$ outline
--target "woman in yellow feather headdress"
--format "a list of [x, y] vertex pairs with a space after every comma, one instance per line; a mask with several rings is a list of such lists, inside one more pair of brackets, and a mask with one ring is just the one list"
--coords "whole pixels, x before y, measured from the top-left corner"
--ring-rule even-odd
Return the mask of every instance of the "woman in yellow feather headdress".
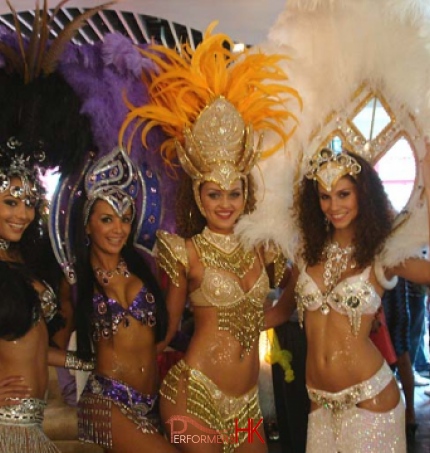
[[[211, 33], [216, 24], [212, 24], [195, 52], [188, 44], [182, 46], [180, 54], [159, 45], [143, 52], [157, 63], [159, 70], [149, 81], [152, 104], [140, 108], [132, 105], [120, 135], [121, 142], [127, 128], [140, 133], [143, 141], [151, 127], [160, 126], [168, 136], [160, 151], [173, 173], [180, 173], [181, 184], [177, 204], [177, 235], [158, 231], [158, 261], [169, 277], [167, 301], [169, 312], [169, 327], [167, 336], [160, 349], [169, 343], [177, 329], [188, 297], [194, 314], [195, 330], [184, 358], [170, 370], [162, 385], [161, 413], [173, 442], [179, 442], [180, 451], [242, 451], [265, 452], [266, 448], [258, 399], [257, 383], [259, 368], [258, 337], [265, 324], [263, 305], [270, 286], [269, 274], [274, 284], [283, 273], [284, 259], [274, 246], [245, 249], [234, 232], [234, 226], [241, 214], [254, 208], [254, 185], [250, 173], [261, 154], [261, 139], [256, 146], [254, 132], [261, 134], [267, 130], [276, 139], [268, 154], [286, 143], [294, 129], [296, 118], [286, 106], [287, 102], [301, 102], [298, 93], [286, 84], [287, 77], [279, 65], [282, 56], [243, 52], [239, 54], [232, 52], [233, 42], [227, 35]], [[186, 426], [182, 433], [198, 437], [175, 436], [175, 419], [181, 419]], [[208, 438], [215, 439], [215, 445], [202, 445]], [[251, 424], [253, 429], [248, 439], [246, 430]], [[235, 437], [235, 428], [243, 428]], [[185, 173], [175, 170], [180, 166]]]

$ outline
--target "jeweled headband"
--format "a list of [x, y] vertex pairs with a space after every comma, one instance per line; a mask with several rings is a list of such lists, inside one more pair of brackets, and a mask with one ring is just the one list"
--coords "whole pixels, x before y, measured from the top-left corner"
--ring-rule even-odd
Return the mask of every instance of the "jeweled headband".
[[85, 188], [87, 199], [84, 208], [84, 221], [85, 225], [88, 223], [90, 212], [95, 201], [100, 199], [109, 203], [119, 217], [123, 217], [126, 212], [131, 208], [133, 219], [135, 215], [135, 210], [134, 201], [138, 194], [138, 175], [133, 163], [122, 148], [115, 148], [112, 152], [98, 160], [89, 170], [85, 178]]
[[[33, 202], [38, 200], [41, 196], [43, 192], [43, 188], [39, 180], [37, 165], [42, 163], [45, 159], [45, 155], [43, 151], [43, 145], [41, 142], [38, 150], [31, 150], [31, 153], [24, 149], [23, 143], [14, 137], [10, 137], [5, 144], [0, 144], [0, 194], [9, 190], [11, 196], [25, 200], [25, 202]], [[11, 185], [11, 178], [20, 178], [22, 186]]]
[[330, 191], [335, 184], [344, 176], [349, 175], [354, 177], [361, 172], [361, 167], [358, 163], [355, 158], [343, 152], [337, 153], [332, 150], [327, 148], [323, 148], [310, 160], [305, 173], [306, 178], [314, 180], [320, 183], [326, 191]]

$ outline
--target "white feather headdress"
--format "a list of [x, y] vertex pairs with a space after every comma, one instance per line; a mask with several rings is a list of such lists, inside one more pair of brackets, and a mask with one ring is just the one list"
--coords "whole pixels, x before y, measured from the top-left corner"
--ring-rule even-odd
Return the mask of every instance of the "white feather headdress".
[[[373, 150], [372, 160], [378, 159], [377, 141], [366, 143], [351, 126], [350, 118], [357, 113], [362, 103], [374, 97], [383, 103], [391, 119], [384, 138], [379, 137], [380, 150], [401, 138], [406, 139], [418, 162], [424, 155], [425, 149], [423, 137], [430, 133], [430, 8], [428, 0], [289, 0], [286, 7], [268, 34], [268, 41], [260, 46], [269, 53], [287, 50], [292, 59], [287, 62], [291, 85], [299, 91], [303, 100], [303, 112], [297, 112], [300, 124], [286, 151], [275, 155], [263, 162], [259, 187], [257, 211], [238, 222], [237, 231], [248, 245], [275, 239], [289, 257], [294, 257], [298, 243], [298, 233], [291, 215], [294, 190], [304, 171], [303, 163], [334, 134], [348, 134], [354, 151]], [[387, 242], [382, 257], [384, 266], [391, 266], [408, 257], [419, 255], [423, 246], [428, 242], [427, 207], [422, 197], [422, 176], [417, 168], [415, 188], [403, 214], [398, 218], [395, 230]]]

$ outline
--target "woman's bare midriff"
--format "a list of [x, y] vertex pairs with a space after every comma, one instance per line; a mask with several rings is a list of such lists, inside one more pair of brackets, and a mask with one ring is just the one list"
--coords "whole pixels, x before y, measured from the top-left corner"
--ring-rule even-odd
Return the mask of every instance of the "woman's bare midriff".
[[198, 369], [218, 385], [221, 390], [227, 394], [237, 396], [242, 395], [257, 385], [259, 370], [258, 337], [251, 350], [248, 354], [230, 332], [218, 330], [217, 311], [215, 307], [199, 307], [194, 309], [195, 330], [184, 359], [190, 367]]
[[27, 385], [30, 389], [30, 397], [35, 398], [44, 399], [46, 395], [46, 391], [48, 382], [48, 369], [47, 360], [48, 338], [47, 328], [44, 321], [40, 320], [25, 336], [13, 341], [0, 340], [0, 380], [9, 376], [23, 376], [24, 380], [23, 384]]
[[153, 329], [129, 317], [129, 327], [119, 326], [118, 333], [107, 339], [101, 339], [96, 345], [97, 362], [96, 373], [124, 382], [140, 392], [146, 394], [153, 394], [157, 392], [159, 382], [156, 359], [156, 349]]
[[[329, 392], [336, 393], [369, 379], [377, 373], [383, 364], [384, 359], [369, 337], [373, 316], [362, 316], [360, 331], [356, 336], [352, 334], [348, 317], [332, 311], [327, 315], [322, 315], [319, 311], [306, 313], [306, 324], [308, 343], [308, 349], [306, 365], [306, 379], [308, 387]], [[374, 398], [360, 403], [359, 407], [379, 412], [388, 411], [397, 405], [400, 395], [397, 385], [394, 380]], [[313, 402], [311, 410], [317, 407]]]

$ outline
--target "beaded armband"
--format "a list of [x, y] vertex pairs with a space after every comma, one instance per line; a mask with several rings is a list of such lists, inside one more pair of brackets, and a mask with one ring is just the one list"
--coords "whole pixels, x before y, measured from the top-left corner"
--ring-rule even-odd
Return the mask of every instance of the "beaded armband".
[[274, 284], [276, 288], [281, 281], [285, 271], [286, 259], [284, 255], [281, 250], [282, 249], [271, 241], [268, 246], [264, 251], [264, 261], [266, 265], [273, 263], [274, 265]]
[[66, 351], [66, 357], [64, 367], [67, 369], [77, 370], [84, 371], [90, 371], [94, 370], [95, 366], [95, 358], [89, 361], [85, 361], [77, 357], [76, 351]]
[[180, 265], [185, 268], [186, 273], [188, 273], [189, 265], [187, 253], [184, 239], [177, 235], [166, 232], [167, 231], [157, 230], [157, 261], [161, 268], [165, 271], [172, 281], [175, 286], [179, 286]]

